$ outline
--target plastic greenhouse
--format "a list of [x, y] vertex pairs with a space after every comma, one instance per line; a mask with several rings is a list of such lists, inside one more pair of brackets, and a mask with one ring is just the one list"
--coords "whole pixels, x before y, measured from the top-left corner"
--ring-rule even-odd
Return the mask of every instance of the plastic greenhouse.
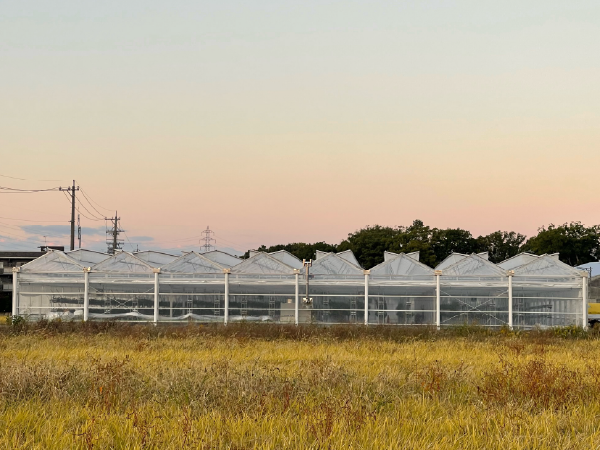
[[336, 324], [347, 323], [448, 326], [468, 323], [494, 327], [528, 328], [587, 324], [587, 272], [563, 264], [556, 255], [537, 255], [522, 253], [498, 264], [490, 263], [485, 253], [468, 255], [453, 253], [434, 270], [419, 262], [419, 253], [399, 254], [384, 252], [384, 262], [368, 270], [362, 268], [351, 251], [336, 253], [317, 252], [316, 258], [309, 267], [290, 253], [283, 251], [269, 253], [255, 252], [247, 259], [243, 260], [219, 251], [204, 253], [191, 252], [178, 256], [152, 251], [134, 253], [122, 252], [111, 255], [81, 249], [69, 252], [52, 251], [13, 271], [13, 314], [34, 319], [62, 317], [66, 319], [171, 322], [191, 321], [228, 323], [235, 321]]

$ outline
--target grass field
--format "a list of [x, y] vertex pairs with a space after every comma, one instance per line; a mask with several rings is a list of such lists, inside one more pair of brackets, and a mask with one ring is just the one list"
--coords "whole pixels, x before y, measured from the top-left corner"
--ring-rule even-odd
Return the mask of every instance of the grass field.
[[518, 334], [465, 327], [442, 331], [419, 328], [335, 327], [329, 328], [257, 325], [160, 327], [100, 324], [22, 324], [0, 327], [0, 448], [80, 449], [189, 448], [271, 449], [276, 448], [470, 449], [475, 448], [533, 449], [596, 448], [600, 446], [600, 341], [597, 335], [572, 328]]

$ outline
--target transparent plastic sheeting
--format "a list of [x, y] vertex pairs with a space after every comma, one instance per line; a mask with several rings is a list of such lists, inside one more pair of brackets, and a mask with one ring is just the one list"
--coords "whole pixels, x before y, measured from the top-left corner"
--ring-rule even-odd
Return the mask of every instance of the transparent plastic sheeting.
[[[310, 275], [309, 300], [306, 301], [305, 275], [265, 273], [282, 263], [275, 258], [264, 258], [261, 262], [264, 272], [259, 274], [233, 273], [229, 274], [228, 321], [294, 323], [296, 283], [298, 279], [299, 323], [365, 323], [365, 277], [368, 281], [368, 324], [411, 325], [432, 325], [436, 323], [436, 275], [392, 275], [388, 269], [372, 275], [352, 273], [337, 274], [323, 273]], [[585, 280], [579, 276], [555, 275], [534, 275], [512, 276], [513, 326], [519, 328], [582, 324], [583, 316], [582, 286]], [[493, 327], [507, 326], [509, 322], [509, 279], [506, 275], [440, 275], [440, 326], [475, 324]], [[158, 320], [162, 322], [192, 321], [203, 322], [223, 322], [225, 317], [225, 275], [221, 273], [194, 274], [176, 273], [159, 273]], [[93, 272], [89, 274], [89, 318], [95, 320], [154, 321], [155, 273]], [[82, 272], [18, 273], [17, 314], [33, 318], [58, 318], [80, 320], [83, 316], [84, 290], [84, 276]], [[320, 259], [327, 262], [327, 254]], [[548, 263], [540, 260], [539, 265]]]

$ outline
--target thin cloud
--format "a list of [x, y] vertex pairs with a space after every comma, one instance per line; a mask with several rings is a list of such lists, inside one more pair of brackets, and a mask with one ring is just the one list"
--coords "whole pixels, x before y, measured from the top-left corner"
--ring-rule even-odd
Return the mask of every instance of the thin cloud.
[[129, 240], [132, 242], [146, 242], [153, 241], [154, 239], [153, 237], [147, 236], [132, 236]]
[[[52, 236], [61, 236], [70, 235], [71, 229], [69, 225], [24, 225], [20, 226], [21, 230], [29, 234]], [[105, 228], [103, 227], [92, 228], [86, 227], [82, 227], [82, 234], [86, 235], [90, 235], [105, 234]]]

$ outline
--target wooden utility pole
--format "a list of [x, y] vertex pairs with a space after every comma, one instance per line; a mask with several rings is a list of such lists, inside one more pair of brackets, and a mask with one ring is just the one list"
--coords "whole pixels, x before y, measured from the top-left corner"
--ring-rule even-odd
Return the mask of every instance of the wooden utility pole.
[[70, 248], [71, 251], [75, 249], [75, 200], [76, 202], [75, 191], [79, 190], [79, 186], [76, 187], [74, 179], [72, 187], [63, 188], [61, 187], [58, 189], [61, 191], [66, 191], [71, 197], [71, 221]]

